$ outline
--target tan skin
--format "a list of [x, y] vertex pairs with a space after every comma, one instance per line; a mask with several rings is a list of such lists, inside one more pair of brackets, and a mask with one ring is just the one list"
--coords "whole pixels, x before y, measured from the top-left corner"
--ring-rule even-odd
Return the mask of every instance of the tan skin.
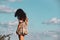
[[[19, 40], [24, 40], [24, 36], [26, 35], [21, 35], [23, 34], [19, 35], [18, 34]], [[27, 27], [28, 24], [28, 19], [26, 17], [25, 23]], [[19, 30], [20, 26], [21, 23], [18, 24], [18, 28]], [[16, 33], [17, 33], [17, 32], [16, 31]]]

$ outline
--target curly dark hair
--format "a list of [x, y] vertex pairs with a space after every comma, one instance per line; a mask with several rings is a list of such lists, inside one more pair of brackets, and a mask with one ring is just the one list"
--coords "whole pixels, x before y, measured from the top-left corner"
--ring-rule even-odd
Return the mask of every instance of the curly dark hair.
[[18, 19], [18, 20], [22, 20], [25, 21], [26, 17], [26, 13], [21, 9], [17, 9], [17, 11], [15, 13], [15, 17], [19, 18]]

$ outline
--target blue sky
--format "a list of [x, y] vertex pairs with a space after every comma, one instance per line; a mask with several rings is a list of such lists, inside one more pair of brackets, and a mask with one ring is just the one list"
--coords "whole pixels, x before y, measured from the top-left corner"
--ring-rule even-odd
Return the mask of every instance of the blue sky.
[[[59, 15], [60, 11], [59, 13], [60, 8], [59, 10], [59, 5], [58, 0], [22, 0], [18, 2], [17, 0], [13, 1], [15, 0], [11, 1], [6, 1], [6, 2], [3, 0], [2, 0], [0, 5], [5, 7], [2, 8], [6, 7], [6, 9], [9, 8], [7, 9], [14, 10], [20, 8], [22, 8], [26, 13], [28, 17], [29, 21], [29, 25], [34, 32], [35, 29], [35, 31], [42, 30], [39, 28], [43, 27], [44, 30], [45, 26], [43, 23], [42, 25], [42, 22], [47, 21], [54, 18], [58, 18], [59, 20], [60, 16]], [[1, 19], [0, 17], [1, 21], [0, 19], [1, 23], [3, 20], [4, 22], [7, 21], [5, 22], [10, 21], [14, 21], [15, 20], [14, 13], [16, 12], [6, 12], [6, 14], [3, 10], [1, 14], [0, 12], [1, 16], [0, 14]], [[45, 25], [47, 26], [54, 26], [56, 25]], [[3, 2], [4, 2], [4, 3], [3, 4]], [[3, 16], [3, 17], [2, 18], [2, 16]], [[37, 28], [38, 29], [36, 29], [36, 28]], [[48, 27], [48, 29], [49, 29], [49, 28]]]
[[[18, 8], [22, 8], [26, 13], [29, 20], [29, 25], [28, 24], [29, 34], [30, 32], [33, 32], [33, 33], [38, 32], [39, 33], [39, 32], [45, 32], [45, 31], [60, 31], [60, 3], [59, 3], [60, 1], [59, 0], [2, 0], [0, 1], [0, 24], [1, 26], [0, 26], [0, 29], [2, 28], [2, 25], [5, 25], [5, 26], [8, 25], [7, 29], [5, 30], [5, 27], [3, 27], [3, 32], [4, 30], [6, 31], [6, 30], [9, 29], [8, 27], [12, 25], [14, 26], [11, 27], [13, 31], [12, 32], [14, 31], [15, 32], [14, 30], [16, 30], [16, 27], [14, 27], [15, 24], [17, 24], [16, 18], [14, 17], [15, 11], [16, 9], [18, 9]], [[15, 29], [13, 29], [13, 28], [15, 28]], [[16, 26], [17, 26], [17, 25]]]

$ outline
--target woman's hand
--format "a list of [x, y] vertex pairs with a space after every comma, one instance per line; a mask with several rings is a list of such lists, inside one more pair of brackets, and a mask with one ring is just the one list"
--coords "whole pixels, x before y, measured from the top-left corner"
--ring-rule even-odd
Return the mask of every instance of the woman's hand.
[[19, 34], [17, 32], [16, 30], [16, 34]]

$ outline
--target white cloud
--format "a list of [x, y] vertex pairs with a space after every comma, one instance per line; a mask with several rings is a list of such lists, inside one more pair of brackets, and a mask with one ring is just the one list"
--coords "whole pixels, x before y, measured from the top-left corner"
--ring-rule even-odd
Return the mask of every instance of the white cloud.
[[7, 0], [10, 2], [21, 2], [23, 0]]
[[4, 5], [0, 5], [0, 13], [10, 13], [15, 12], [16, 9], [9, 8], [9, 7]]
[[59, 35], [60, 31], [46, 31], [48, 32], [43, 32], [43, 37], [45, 34], [45, 38], [47, 36], [53, 38], [55, 40], [59, 39], [60, 37], [60, 33]]
[[1, 33], [0, 34], [3, 33], [1, 34], [6, 34], [15, 33], [16, 29], [16, 28], [18, 25], [18, 20], [13, 21], [5, 22], [0, 22], [0, 26], [1, 28], [0, 29]]
[[56, 18], [53, 18], [44, 22], [42, 23], [45, 24], [60, 24], [60, 19]]
[[15, 26], [19, 23], [18, 22], [17, 20], [13, 21], [5, 22], [0, 22], [0, 26], [9, 26], [7, 27]]
[[27, 38], [27, 39], [32, 40], [41, 40], [44, 39], [42, 40], [51, 39], [49, 40], [53, 39], [54, 40], [58, 40], [60, 38], [59, 34], [60, 36], [60, 34], [57, 33], [60, 33], [60, 31], [46, 31], [44, 32], [40, 33], [42, 32], [38, 33], [39, 32], [35, 33], [29, 33], [28, 37]]
[[53, 36], [51, 37], [58, 38], [58, 35], [51, 35]]
[[21, 2], [23, 0], [1, 0], [0, 2], [2, 3], [7, 2]]
[[8, 25], [13, 26], [18, 24], [18, 23], [17, 19], [16, 21], [10, 22], [8, 22]]
[[13, 2], [17, 1], [15, 0], [9, 0], [7, 1]]

